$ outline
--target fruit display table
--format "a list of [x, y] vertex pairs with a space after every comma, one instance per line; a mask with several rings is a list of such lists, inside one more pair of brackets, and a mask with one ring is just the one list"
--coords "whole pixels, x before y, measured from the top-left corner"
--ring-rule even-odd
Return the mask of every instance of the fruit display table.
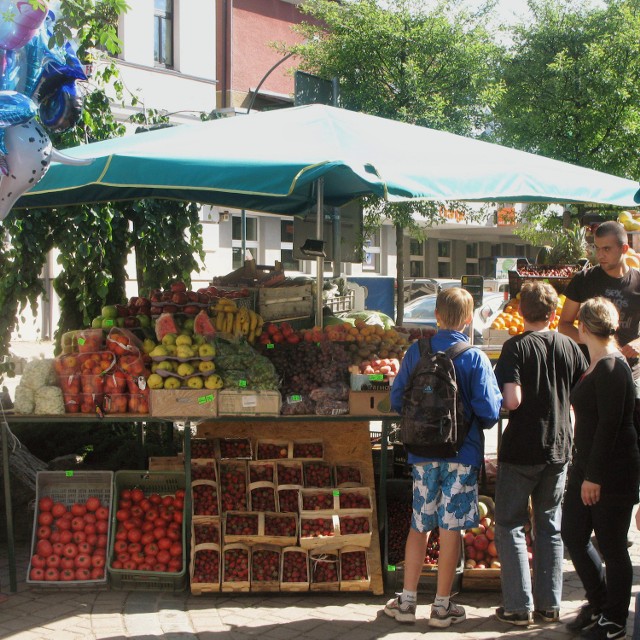
[[[378, 596], [384, 592], [380, 552], [380, 531], [384, 525], [386, 509], [387, 447], [389, 428], [395, 416], [379, 417], [346, 415], [338, 416], [281, 416], [277, 417], [237, 416], [194, 421], [187, 418], [174, 420], [184, 424], [184, 457], [186, 461], [191, 461], [191, 443], [192, 431], [196, 426], [217, 437], [249, 437], [253, 439], [278, 439], [293, 440], [307, 438], [321, 438], [325, 444], [327, 459], [342, 462], [351, 461], [357, 463], [362, 470], [363, 484], [375, 492], [374, 475], [368, 422], [373, 419], [382, 421], [382, 444], [379, 473], [380, 477], [377, 504], [373, 504], [371, 543], [369, 553], [370, 575], [371, 579], [369, 590]], [[45, 416], [17, 415], [6, 414], [6, 422], [1, 421], [3, 480], [5, 496], [10, 584], [11, 592], [17, 591], [15, 552], [11, 500], [11, 482], [9, 470], [9, 423], [49, 423], [74, 421], [67, 415]], [[142, 428], [145, 423], [174, 422], [172, 418], [153, 418], [147, 415], [126, 414], [121, 416], [110, 415], [106, 418], [82, 415], [82, 422], [136, 422]], [[191, 482], [191, 464], [185, 463], [185, 482], [188, 487]], [[185, 503], [185, 513], [190, 513], [190, 504]]]

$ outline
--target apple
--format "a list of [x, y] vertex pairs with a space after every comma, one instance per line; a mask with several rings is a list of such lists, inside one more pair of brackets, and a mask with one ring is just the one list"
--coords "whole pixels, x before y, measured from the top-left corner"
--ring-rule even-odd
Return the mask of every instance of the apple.
[[489, 545], [489, 541], [484, 534], [480, 534], [475, 537], [474, 543], [474, 547], [480, 551], [486, 551]]
[[468, 531], [464, 534], [463, 540], [466, 547], [467, 546], [473, 545], [473, 542], [475, 538], [475, 536], [472, 532]]

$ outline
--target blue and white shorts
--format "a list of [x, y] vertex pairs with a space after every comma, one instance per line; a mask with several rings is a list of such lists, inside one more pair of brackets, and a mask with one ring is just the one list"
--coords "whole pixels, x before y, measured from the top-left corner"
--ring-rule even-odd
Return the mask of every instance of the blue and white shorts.
[[422, 533], [430, 531], [437, 527], [448, 530], [461, 530], [477, 526], [479, 521], [478, 502], [478, 466], [435, 461], [413, 465], [413, 503], [412, 528]]

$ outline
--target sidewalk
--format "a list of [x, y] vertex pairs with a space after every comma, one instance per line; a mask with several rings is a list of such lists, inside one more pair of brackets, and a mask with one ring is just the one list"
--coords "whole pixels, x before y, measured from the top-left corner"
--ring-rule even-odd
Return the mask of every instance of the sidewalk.
[[[0, 586], [6, 599], [0, 603], [0, 637], [15, 640], [120, 640], [125, 638], [139, 640], [237, 640], [257, 637], [276, 640], [316, 640], [333, 639], [366, 640], [380, 638], [407, 640], [421, 637], [425, 633], [434, 640], [452, 638], [486, 640], [502, 637], [551, 639], [576, 638], [566, 632], [563, 625], [535, 625], [528, 628], [514, 627], [497, 621], [492, 615], [501, 598], [500, 593], [462, 591], [455, 599], [467, 608], [467, 621], [446, 630], [431, 629], [427, 623], [432, 593], [419, 593], [418, 622], [414, 625], [401, 625], [381, 612], [388, 596], [352, 593], [318, 594], [225, 594], [194, 596], [188, 591], [175, 594], [161, 592], [115, 591], [107, 589], [33, 589], [25, 584], [29, 543], [22, 532], [18, 532], [18, 593], [8, 594], [8, 570], [5, 546], [0, 547]], [[570, 562], [564, 561], [564, 594], [561, 615], [563, 621], [569, 621], [582, 603], [583, 590]], [[640, 533], [634, 528], [629, 532], [634, 544], [630, 550], [634, 567], [634, 585], [640, 584]], [[631, 611], [628, 627], [629, 637], [632, 632], [633, 616]], [[634, 586], [634, 596], [640, 589]]]

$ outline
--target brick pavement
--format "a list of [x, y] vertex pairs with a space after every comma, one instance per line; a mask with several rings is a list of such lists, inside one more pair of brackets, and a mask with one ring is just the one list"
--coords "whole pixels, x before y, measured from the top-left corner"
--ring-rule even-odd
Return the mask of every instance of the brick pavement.
[[[384, 615], [381, 611], [387, 597], [362, 594], [225, 594], [194, 596], [187, 591], [177, 594], [135, 591], [114, 591], [107, 588], [73, 589], [33, 589], [25, 583], [28, 554], [27, 535], [18, 544], [18, 593], [8, 594], [8, 570], [5, 546], [0, 546], [0, 584], [5, 601], [0, 602], [0, 637], [16, 640], [120, 640], [125, 638], [139, 640], [240, 640], [259, 637], [268, 640], [321, 640], [330, 639], [369, 640], [380, 638], [407, 640], [422, 637], [425, 632], [434, 640], [456, 637], [462, 640], [489, 640], [507, 634], [509, 638], [533, 638], [554, 640], [573, 637], [560, 625], [535, 625], [528, 628], [514, 627], [498, 622], [492, 613], [500, 603], [500, 593], [462, 591], [455, 599], [467, 608], [467, 621], [446, 630], [432, 630], [427, 623], [432, 593], [419, 594], [418, 621], [415, 625], [402, 625]], [[582, 589], [569, 561], [565, 561], [562, 619], [568, 621], [582, 603]], [[640, 533], [632, 529], [630, 536], [634, 543], [631, 549], [636, 585], [640, 585]], [[633, 612], [629, 621], [628, 631], [631, 636]], [[634, 594], [640, 590], [640, 586], [634, 586]]]

